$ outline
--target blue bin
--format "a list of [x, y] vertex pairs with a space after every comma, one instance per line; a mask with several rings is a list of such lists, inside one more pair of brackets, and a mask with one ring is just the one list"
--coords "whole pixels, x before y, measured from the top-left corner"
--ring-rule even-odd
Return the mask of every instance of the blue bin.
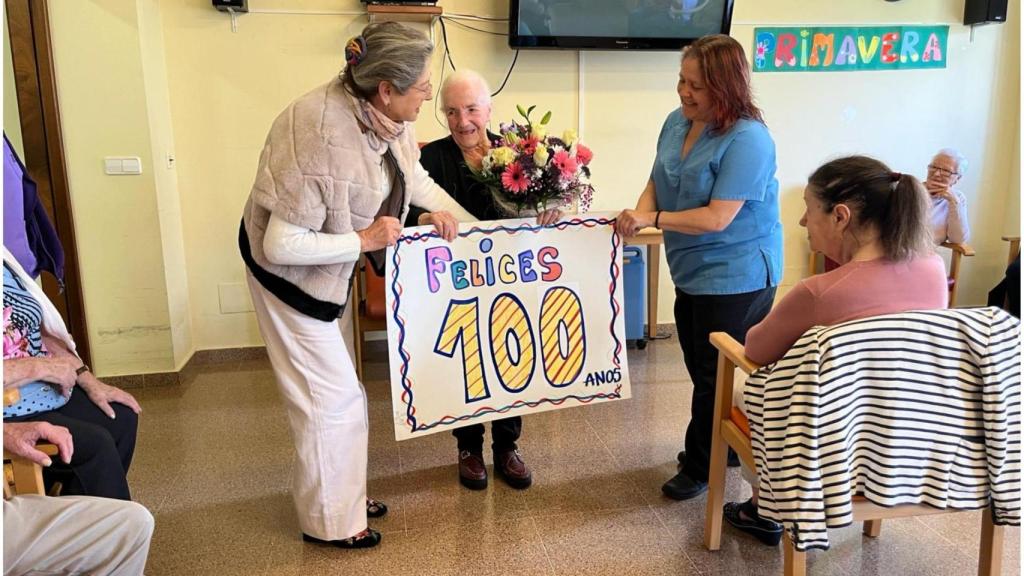
[[646, 347], [647, 342], [644, 331], [646, 295], [646, 266], [644, 258], [644, 250], [638, 246], [625, 246], [623, 251], [625, 318], [626, 339], [635, 341], [637, 348], [642, 349]]

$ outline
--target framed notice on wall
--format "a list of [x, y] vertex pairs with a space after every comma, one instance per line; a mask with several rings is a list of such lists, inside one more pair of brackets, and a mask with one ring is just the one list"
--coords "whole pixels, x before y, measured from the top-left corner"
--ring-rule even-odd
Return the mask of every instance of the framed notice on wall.
[[770, 72], [887, 70], [933, 68], [946, 68], [948, 26], [908, 26], [894, 25], [875, 27], [778, 27], [754, 28], [753, 72]]
[[461, 225], [459, 237], [450, 244], [437, 236], [430, 227], [409, 228], [388, 251], [386, 286], [391, 385], [397, 439], [401, 440], [500, 418], [629, 398], [630, 385], [625, 351], [621, 239], [614, 231], [612, 218], [599, 215], [567, 218], [549, 227], [538, 227], [531, 218]]

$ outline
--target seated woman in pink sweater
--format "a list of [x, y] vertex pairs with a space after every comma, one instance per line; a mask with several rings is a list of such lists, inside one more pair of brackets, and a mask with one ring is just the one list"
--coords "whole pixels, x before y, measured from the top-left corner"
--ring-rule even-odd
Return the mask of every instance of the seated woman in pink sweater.
[[[745, 355], [759, 364], [767, 364], [780, 360], [802, 334], [813, 326], [832, 325], [867, 317], [913, 310], [945, 308], [948, 296], [944, 263], [932, 250], [928, 196], [922, 184], [914, 176], [892, 172], [883, 162], [863, 156], [852, 156], [831, 161], [817, 169], [810, 177], [804, 192], [806, 210], [799, 224], [807, 229], [811, 249], [821, 252], [841, 265], [837, 269], [805, 279], [791, 289], [763, 320], [748, 331], [745, 342]], [[776, 545], [782, 536], [782, 526], [757, 516], [757, 485], [755, 477], [753, 498], [743, 503], [727, 503], [724, 508], [726, 520], [734, 526], [755, 536], [768, 545]]]

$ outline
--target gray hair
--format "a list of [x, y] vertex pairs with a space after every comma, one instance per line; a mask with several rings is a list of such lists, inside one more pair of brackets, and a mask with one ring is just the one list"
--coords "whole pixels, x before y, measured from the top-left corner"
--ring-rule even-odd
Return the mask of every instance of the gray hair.
[[954, 160], [957, 166], [957, 171], [962, 175], [967, 169], [968, 165], [968, 161], [965, 156], [956, 149], [952, 148], [943, 148], [936, 153], [934, 157], [942, 156], [946, 156]]
[[472, 86], [476, 90], [478, 97], [477, 103], [482, 105], [491, 106], [491, 90], [489, 85], [485, 79], [478, 73], [471, 70], [461, 69], [454, 72], [444, 80], [440, 93], [441, 107], [446, 108], [446, 97], [449, 90], [455, 86], [464, 85]]
[[403, 94], [413, 86], [426, 67], [433, 48], [429, 39], [422, 33], [414, 29], [395, 22], [372, 23], [363, 29], [361, 35], [366, 45], [366, 56], [357, 64], [346, 66], [342, 73], [342, 80], [350, 91], [361, 98], [368, 99], [377, 93], [380, 82], [387, 81]]

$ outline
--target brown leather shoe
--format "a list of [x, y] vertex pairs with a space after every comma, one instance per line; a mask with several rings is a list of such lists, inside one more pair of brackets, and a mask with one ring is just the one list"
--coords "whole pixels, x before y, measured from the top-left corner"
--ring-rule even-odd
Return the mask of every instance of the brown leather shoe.
[[472, 453], [466, 450], [459, 452], [458, 461], [459, 480], [461, 484], [466, 487], [473, 490], [484, 490], [487, 486], [487, 471], [481, 455]]
[[532, 473], [521, 457], [521, 455], [518, 450], [513, 450], [494, 454], [494, 464], [496, 473], [502, 477], [509, 486], [518, 489], [524, 489], [529, 487], [532, 483]]

